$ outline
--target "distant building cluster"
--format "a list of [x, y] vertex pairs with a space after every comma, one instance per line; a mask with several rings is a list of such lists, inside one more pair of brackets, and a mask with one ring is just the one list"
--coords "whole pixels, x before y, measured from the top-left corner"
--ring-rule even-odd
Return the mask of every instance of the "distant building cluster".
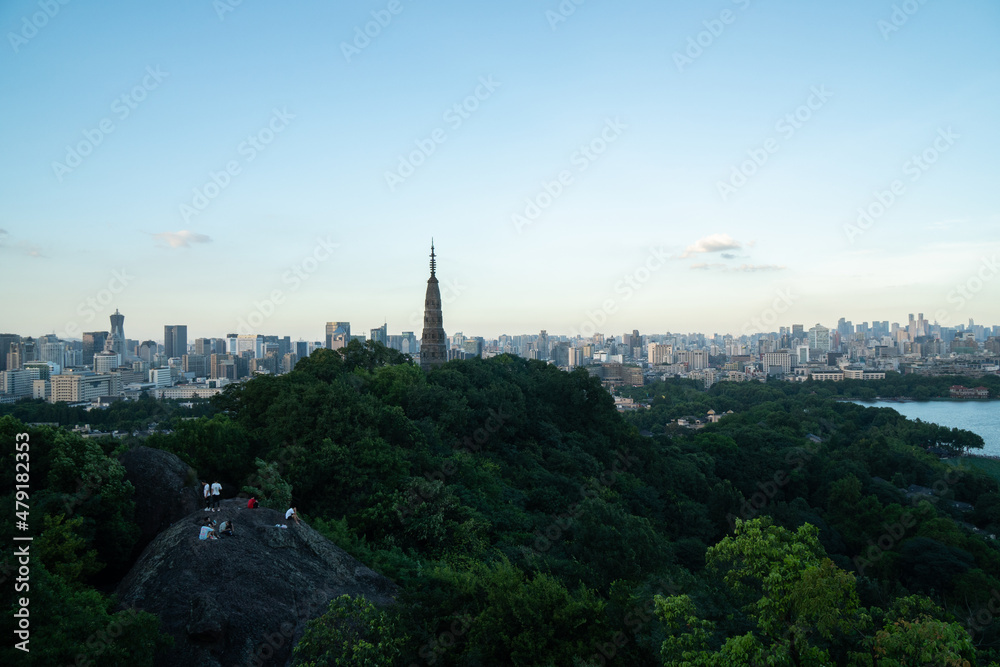
[[[1000, 373], [1000, 326], [964, 325], [948, 328], [911, 315], [906, 326], [886, 321], [855, 325], [841, 317], [835, 329], [797, 324], [773, 332], [733, 335], [623, 333], [564, 336], [542, 330], [537, 334], [507, 335], [491, 338], [445, 333], [434, 249], [432, 242], [421, 338], [410, 331], [389, 335], [387, 323], [370, 330], [370, 340], [411, 356], [426, 371], [449, 360], [510, 354], [546, 362], [567, 370], [584, 367], [607, 387], [638, 386], [673, 377], [693, 379], [709, 387], [718, 382], [742, 382], [776, 378], [791, 381], [883, 380], [887, 371], [918, 374], [979, 376]], [[62, 340], [52, 333], [35, 338], [0, 333], [0, 404], [28, 398], [101, 406], [115, 400], [137, 398], [142, 394], [171, 399], [207, 398], [222, 392], [226, 385], [263, 374], [289, 373], [299, 361], [320, 348], [343, 349], [353, 340], [365, 342], [366, 336], [352, 334], [350, 321], [327, 321], [324, 341], [291, 341], [290, 336], [232, 333], [212, 338], [197, 338], [189, 345], [187, 325], [164, 325], [163, 342], [125, 338], [124, 317], [117, 309], [110, 317], [109, 331], [84, 332], [80, 340]], [[954, 386], [950, 393], [957, 398], [987, 398], [987, 389]], [[629, 410], [638, 407], [623, 399], [618, 409]]]

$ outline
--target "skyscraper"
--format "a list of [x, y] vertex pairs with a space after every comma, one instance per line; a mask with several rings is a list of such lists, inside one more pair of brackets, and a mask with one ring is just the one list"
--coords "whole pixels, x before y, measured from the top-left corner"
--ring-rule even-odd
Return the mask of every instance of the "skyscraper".
[[82, 363], [87, 366], [92, 366], [94, 362], [94, 355], [103, 351], [109, 332], [100, 331], [102, 332], [84, 332], [82, 335]]
[[187, 354], [187, 325], [164, 325], [164, 351], [165, 355], [168, 359], [177, 357], [181, 357]]
[[13, 343], [19, 344], [21, 340], [21, 336], [17, 334], [4, 334], [0, 333], [0, 371], [7, 370], [6, 361], [6, 356], [10, 349], [10, 344]]
[[387, 346], [388, 344], [387, 324], [384, 323], [382, 326], [371, 330], [371, 340], [375, 342], [380, 343]]
[[435, 366], [443, 364], [447, 359], [447, 353], [443, 326], [442, 305], [439, 284], [435, 274], [436, 264], [433, 241], [430, 258], [430, 276], [427, 282], [425, 302], [424, 324], [421, 341], [420, 358], [421, 369], [428, 370]]
[[111, 329], [109, 338], [110, 342], [110, 350], [114, 353], [118, 354], [120, 360], [124, 360], [126, 356], [126, 352], [125, 339], [123, 329], [124, 316], [116, 309], [115, 313], [110, 315]]
[[331, 349], [339, 349], [347, 346], [351, 339], [350, 326], [350, 322], [326, 322], [326, 348]]

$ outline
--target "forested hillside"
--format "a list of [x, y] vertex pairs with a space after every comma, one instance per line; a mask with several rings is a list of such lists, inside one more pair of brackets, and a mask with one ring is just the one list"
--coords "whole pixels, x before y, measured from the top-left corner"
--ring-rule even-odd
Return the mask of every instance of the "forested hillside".
[[[651, 411], [623, 418], [598, 380], [581, 370], [566, 374], [547, 364], [507, 356], [451, 362], [426, 374], [393, 350], [353, 344], [342, 353], [319, 349], [288, 375], [261, 378], [231, 388], [215, 401], [213, 415], [175, 423], [171, 434], [154, 434], [143, 443], [176, 453], [204, 478], [219, 478], [230, 496], [243, 489], [280, 508], [290, 496], [305, 521], [403, 589], [396, 605], [380, 611], [342, 604], [328, 613], [356, 618], [371, 646], [367, 664], [494, 665], [988, 664], [1000, 654], [1000, 627], [993, 618], [1000, 589], [1000, 495], [996, 481], [975, 469], [947, 466], [934, 454], [982, 445], [973, 434], [907, 421], [891, 410], [866, 408], [815, 392], [754, 383], [717, 385], [707, 392], [679, 382], [646, 389], [657, 396]], [[87, 638], [108, 625], [113, 604], [100, 591], [124, 575], [135, 530], [129, 521], [129, 488], [121, 483], [112, 441], [101, 444], [48, 428], [31, 429], [9, 416], [0, 419], [0, 437], [7, 444], [26, 431], [32, 442], [32, 524], [37, 530], [32, 590], [38, 589], [36, 637], [52, 636], [47, 648], [67, 665], [81, 652], [100, 664], [151, 664], [152, 656], [133, 647], [155, 636], [155, 616], [131, 621], [115, 639], [88, 649]], [[639, 435], [643, 420], [710, 409], [734, 412], [703, 430]], [[303, 665], [349, 637], [339, 625], [316, 622], [297, 654]], [[14, 470], [13, 444], [3, 448], [7, 470]], [[59, 595], [67, 611], [55, 612]]]

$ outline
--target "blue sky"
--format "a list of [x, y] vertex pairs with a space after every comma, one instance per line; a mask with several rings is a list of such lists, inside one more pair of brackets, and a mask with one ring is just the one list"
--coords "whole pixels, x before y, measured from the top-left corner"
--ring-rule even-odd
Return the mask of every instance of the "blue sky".
[[36, 335], [108, 328], [107, 315], [120, 308], [128, 337], [162, 339], [163, 324], [188, 324], [190, 339], [238, 330], [320, 340], [325, 321], [348, 320], [358, 332], [388, 321], [390, 333], [419, 329], [430, 239], [435, 237], [445, 295], [445, 331], [487, 336], [570, 330], [738, 333], [781, 299], [780, 325], [905, 319], [911, 311], [945, 322], [1000, 323], [1000, 213], [997, 194], [1000, 91], [1000, 5], [991, 1], [699, 2], [460, 2], [270, 3], [228, 0], [157, 4], [9, 0], [0, 5], [0, 95], [5, 118], [0, 135], [0, 330]]

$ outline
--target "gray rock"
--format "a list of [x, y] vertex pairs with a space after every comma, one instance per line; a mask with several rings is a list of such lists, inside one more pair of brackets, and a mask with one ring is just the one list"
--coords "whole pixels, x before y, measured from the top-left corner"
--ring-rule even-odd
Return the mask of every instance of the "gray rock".
[[[306, 621], [323, 614], [330, 600], [346, 593], [353, 597], [361, 595], [378, 606], [392, 603], [398, 590], [394, 583], [366, 567], [304, 523], [285, 522], [283, 512], [263, 508], [247, 509], [242, 499], [222, 500], [222, 511], [211, 513], [199, 509], [167, 529], [151, 542], [118, 587], [119, 608], [136, 607], [159, 615], [162, 630], [173, 636], [176, 644], [158, 657], [158, 666], [197, 665], [216, 667], [239, 665], [284, 665], [290, 663], [292, 646], [302, 635]], [[198, 538], [204, 517], [234, 521], [235, 536], [203, 541]]]
[[126, 472], [126, 478], [135, 488], [135, 520], [141, 531], [134, 556], [161, 532], [177, 521], [204, 505], [196, 472], [173, 453], [138, 445], [118, 457]]

